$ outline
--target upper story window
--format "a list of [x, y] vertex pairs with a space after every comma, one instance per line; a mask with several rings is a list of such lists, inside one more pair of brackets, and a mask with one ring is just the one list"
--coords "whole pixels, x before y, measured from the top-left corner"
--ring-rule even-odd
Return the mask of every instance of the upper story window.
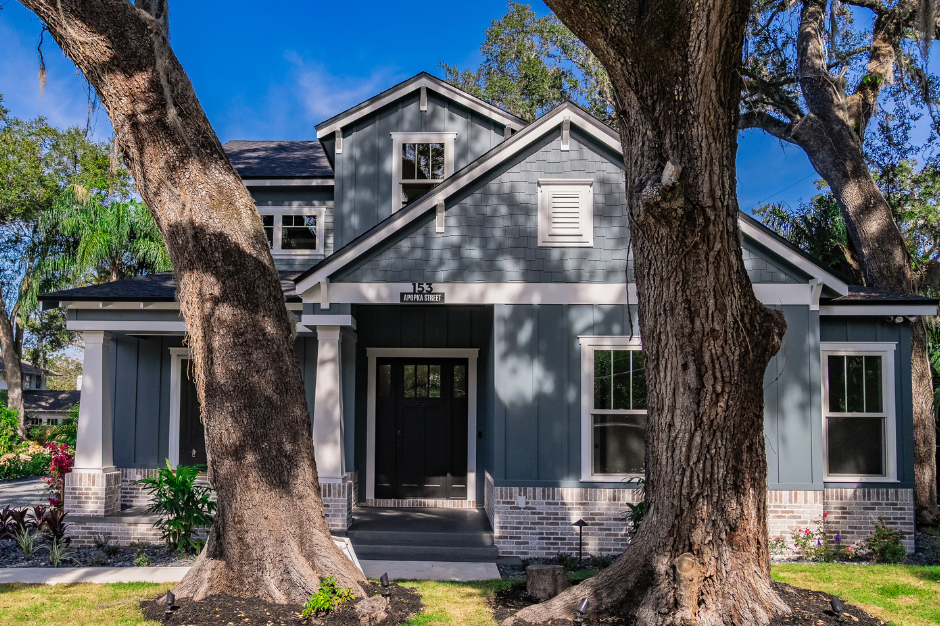
[[822, 348], [822, 363], [824, 390], [823, 404], [824, 420], [823, 428], [826, 481], [891, 480], [895, 479], [894, 368], [893, 360], [895, 344], [857, 344], [823, 343]]
[[324, 255], [325, 233], [325, 207], [259, 207], [259, 211], [266, 236], [273, 255]]
[[582, 481], [618, 481], [628, 477], [643, 477], [645, 463], [645, 435], [647, 423], [646, 395], [647, 391], [643, 354], [638, 339], [627, 337], [581, 337], [582, 371]]
[[593, 180], [571, 179], [539, 179], [538, 184], [538, 246], [543, 247], [593, 247]]
[[393, 144], [393, 212], [408, 205], [427, 193], [453, 173], [454, 151], [456, 133], [391, 133]]

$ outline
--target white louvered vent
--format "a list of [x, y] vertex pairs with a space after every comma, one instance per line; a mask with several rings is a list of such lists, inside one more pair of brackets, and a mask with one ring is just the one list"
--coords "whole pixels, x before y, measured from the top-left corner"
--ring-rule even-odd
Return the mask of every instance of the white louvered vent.
[[593, 180], [559, 179], [559, 180], [539, 180], [539, 246], [574, 247], [589, 247], [593, 245]]

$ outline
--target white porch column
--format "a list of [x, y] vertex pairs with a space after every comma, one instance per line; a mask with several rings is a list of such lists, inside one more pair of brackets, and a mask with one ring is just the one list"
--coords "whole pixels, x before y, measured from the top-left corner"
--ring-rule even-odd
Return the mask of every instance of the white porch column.
[[342, 377], [340, 342], [341, 326], [317, 326], [318, 345], [315, 396], [313, 416], [313, 436], [318, 474], [321, 482], [342, 482], [345, 473], [343, 428]]
[[111, 336], [109, 332], [99, 331], [84, 331], [85, 343], [75, 461], [72, 472], [66, 476], [65, 499], [65, 509], [79, 515], [107, 516], [120, 511], [120, 496], [121, 474], [113, 465], [111, 358]]

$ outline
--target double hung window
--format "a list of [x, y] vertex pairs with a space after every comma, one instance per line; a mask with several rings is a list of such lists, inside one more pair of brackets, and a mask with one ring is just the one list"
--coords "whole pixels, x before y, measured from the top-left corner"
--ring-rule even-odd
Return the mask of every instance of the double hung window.
[[895, 344], [823, 344], [822, 358], [825, 458], [826, 480], [836, 481], [873, 479], [894, 480], [895, 470], [893, 360]]
[[260, 207], [260, 211], [263, 228], [273, 255], [324, 255], [325, 231], [325, 209], [321, 207]]
[[430, 191], [453, 172], [455, 133], [392, 133], [393, 145], [393, 212], [412, 203]]
[[621, 480], [626, 477], [642, 476], [644, 471], [645, 437], [647, 422], [646, 394], [647, 390], [643, 355], [638, 340], [625, 337], [581, 337], [582, 361], [582, 480], [591, 481]]

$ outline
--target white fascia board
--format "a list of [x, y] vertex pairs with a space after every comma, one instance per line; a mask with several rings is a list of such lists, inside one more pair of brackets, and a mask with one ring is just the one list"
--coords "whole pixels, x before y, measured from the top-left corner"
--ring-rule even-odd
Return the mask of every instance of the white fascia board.
[[426, 76], [421, 76], [416, 80], [407, 82], [364, 107], [337, 119], [328, 125], [317, 129], [317, 139], [323, 139], [342, 127], [350, 124], [398, 99], [404, 95], [424, 87], [440, 94], [488, 118], [496, 121], [511, 129], [518, 131], [525, 127], [518, 119], [496, 107], [473, 97], [454, 87], [442, 81], [431, 80]]
[[[452, 304], [637, 304], [636, 284], [608, 283], [480, 283], [434, 283], [435, 290], [445, 294], [445, 306]], [[412, 283], [330, 283], [330, 302], [354, 304], [400, 304], [400, 294], [412, 292]], [[764, 305], [810, 305], [812, 298], [812, 285], [808, 284], [759, 284], [753, 286], [755, 295]], [[303, 294], [304, 301], [314, 303], [319, 302], [319, 286], [315, 286]], [[314, 316], [304, 316], [304, 320]]]
[[273, 178], [271, 179], [243, 179], [242, 181], [245, 187], [265, 187], [276, 186], [280, 187], [287, 186], [293, 186], [334, 187], [334, 179], [279, 179]]
[[[59, 305], [68, 309], [77, 310], [108, 308], [110, 310], [138, 310], [142, 309], [151, 310], [179, 310], [179, 303], [175, 301], [171, 302], [159, 301], [161, 302], [146, 302], [148, 301], [129, 302], [67, 301], [59, 302]], [[287, 309], [295, 311], [302, 310], [303, 304], [298, 302], [289, 302], [285, 304]]]
[[822, 268], [784, 245], [763, 229], [740, 218], [738, 222], [742, 233], [750, 237], [799, 269], [813, 277], [819, 282], [823, 283], [841, 295], [845, 295], [849, 292], [847, 284]]
[[435, 193], [427, 195], [424, 200], [396, 214], [401, 216], [348, 250], [337, 255], [326, 265], [296, 284], [298, 293], [303, 293], [322, 280], [330, 277], [332, 273], [354, 259], [359, 258], [370, 249], [404, 228], [433, 208], [438, 202], [466, 186], [490, 171], [494, 166], [515, 156], [537, 141], [545, 131], [557, 127], [566, 116], [577, 122], [580, 128], [618, 153], [622, 153], [619, 135], [577, 107], [570, 105], [562, 105], [537, 120], [492, 150], [491, 154], [446, 180], [435, 188]]
[[[67, 331], [98, 331], [148, 333], [177, 333], [184, 334], [188, 332], [185, 321], [120, 321], [110, 320], [106, 321], [96, 320], [71, 320], [67, 322]], [[310, 333], [310, 329], [302, 323], [296, 323], [296, 333]]]
[[936, 305], [889, 304], [867, 305], [857, 305], [820, 305], [820, 315], [837, 316], [930, 316], [939, 314]]

